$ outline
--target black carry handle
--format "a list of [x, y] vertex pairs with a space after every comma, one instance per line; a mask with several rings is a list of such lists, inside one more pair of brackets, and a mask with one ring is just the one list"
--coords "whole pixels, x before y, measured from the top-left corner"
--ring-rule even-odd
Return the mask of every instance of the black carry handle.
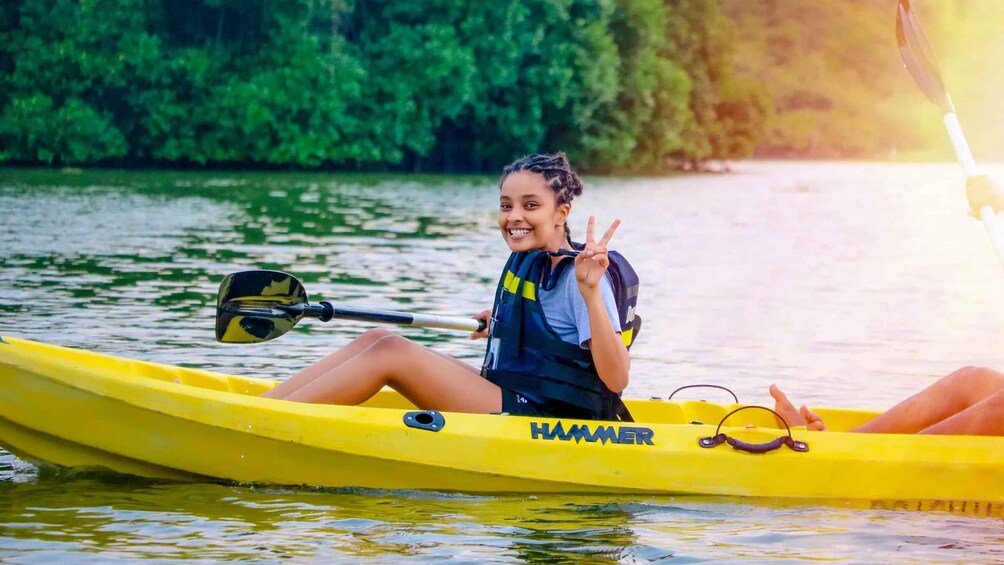
[[[741, 451], [754, 454], [761, 454], [778, 449], [784, 445], [797, 452], [806, 452], [810, 449], [807, 443], [795, 440], [791, 437], [791, 431], [785, 419], [772, 409], [760, 406], [744, 406], [730, 412], [721, 420], [716, 429], [714, 436], [699, 438], [699, 445], [704, 448], [713, 448], [726, 442], [735, 449]], [[765, 443], [755, 444], [741, 441], [719, 432], [723, 424], [732, 415], [745, 409], [760, 409], [768, 411], [775, 415], [785, 426], [787, 434]]]

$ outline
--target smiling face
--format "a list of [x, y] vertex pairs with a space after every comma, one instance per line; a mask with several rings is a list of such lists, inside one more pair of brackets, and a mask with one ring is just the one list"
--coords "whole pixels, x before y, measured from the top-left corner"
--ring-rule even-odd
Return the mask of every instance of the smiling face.
[[571, 207], [569, 203], [557, 204], [556, 193], [547, 185], [543, 175], [523, 170], [511, 173], [504, 179], [500, 191], [499, 226], [502, 234], [511, 251], [517, 252], [541, 249], [555, 251], [567, 245], [564, 227]]

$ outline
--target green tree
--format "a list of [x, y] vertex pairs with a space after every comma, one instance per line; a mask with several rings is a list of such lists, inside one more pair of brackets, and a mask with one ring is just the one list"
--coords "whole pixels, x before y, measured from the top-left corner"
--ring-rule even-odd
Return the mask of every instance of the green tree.
[[15, 23], [3, 32], [3, 65], [11, 71], [5, 75], [0, 122], [0, 144], [4, 160], [54, 164], [91, 162], [124, 156], [128, 150], [125, 135], [116, 127], [113, 107], [106, 101], [128, 81], [123, 74], [123, 63], [117, 52], [121, 35], [116, 29], [132, 24], [128, 9], [105, 14], [97, 4], [81, 4], [65, 0], [50, 2], [19, 2], [4, 8], [4, 20]]
[[732, 79], [730, 63], [731, 28], [712, 0], [499, 0], [490, 4], [448, 0], [397, 2], [379, 0], [13, 0], [0, 7], [0, 162], [63, 164], [123, 164], [127, 165], [315, 167], [421, 170], [492, 170], [522, 153], [563, 149], [583, 170], [661, 170], [676, 161], [737, 158], [748, 154], [765, 117], [755, 82]]
[[690, 116], [684, 127], [682, 146], [673, 154], [679, 160], [697, 162], [706, 159], [724, 160], [748, 157], [752, 152], [771, 110], [765, 91], [757, 82], [750, 80], [737, 80], [732, 72], [735, 27], [732, 21], [725, 17], [715, 0], [694, 0], [674, 1], [666, 0], [669, 17], [666, 48], [663, 55], [683, 66], [691, 80], [689, 102]]
[[878, 0], [807, 2], [720, 0], [721, 8], [737, 23], [739, 34], [736, 43], [743, 46], [735, 58], [734, 70], [739, 75], [760, 82], [769, 93], [774, 116], [757, 151], [762, 155], [852, 157], [885, 153], [895, 146], [908, 117], [895, 107], [903, 103], [888, 103], [899, 93], [915, 94], [907, 76], [902, 70], [893, 32], [896, 4]]

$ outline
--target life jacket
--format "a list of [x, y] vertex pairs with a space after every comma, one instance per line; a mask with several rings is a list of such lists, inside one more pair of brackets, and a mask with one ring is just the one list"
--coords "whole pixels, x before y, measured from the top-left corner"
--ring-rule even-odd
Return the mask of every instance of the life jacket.
[[[618, 394], [609, 390], [599, 377], [590, 351], [563, 340], [548, 324], [538, 300], [538, 280], [544, 289], [552, 289], [564, 270], [574, 263], [572, 258], [563, 259], [551, 270], [551, 254], [543, 251], [512, 253], [500, 279], [489, 332], [489, 342], [481, 374], [496, 385], [518, 392], [532, 401], [562, 416], [589, 419], [633, 421]], [[637, 275], [623, 256], [611, 250], [608, 270], [617, 303], [622, 340], [629, 348], [637, 336], [641, 318], [635, 315], [639, 282]], [[582, 249], [582, 244], [572, 244], [577, 249]]]

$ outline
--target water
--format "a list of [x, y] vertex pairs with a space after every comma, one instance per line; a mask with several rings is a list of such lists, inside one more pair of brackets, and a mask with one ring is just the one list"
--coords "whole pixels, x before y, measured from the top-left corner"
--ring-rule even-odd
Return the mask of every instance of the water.
[[[958, 166], [839, 163], [749, 163], [732, 175], [587, 179], [586, 194], [573, 206], [572, 234], [581, 236], [590, 213], [603, 225], [618, 216], [624, 222], [611, 243], [631, 259], [641, 276], [644, 331], [634, 350], [630, 396], [664, 396], [680, 385], [702, 382], [728, 385], [747, 403], [763, 403], [767, 385], [776, 381], [802, 402], [882, 409], [956, 368], [970, 363], [1004, 367], [1004, 352], [996, 345], [1004, 327], [1004, 280], [980, 223], [968, 217]], [[226, 346], [213, 342], [214, 299], [219, 281], [226, 273], [249, 268], [285, 269], [301, 278], [313, 300], [327, 299], [347, 305], [461, 315], [486, 309], [506, 251], [495, 226], [496, 178], [292, 174], [67, 172], [0, 170], [0, 333], [156, 361], [280, 379], [367, 329], [358, 323], [304, 321], [292, 334], [264, 345]], [[436, 559], [452, 556], [465, 560], [649, 560], [818, 559], [861, 561], [941, 560], [977, 562], [1004, 560], [1001, 521], [947, 513], [694, 497], [461, 496], [444, 494], [180, 485], [40, 471], [4, 453], [0, 457], [0, 560], [152, 558], [343, 560]], [[452, 332], [402, 328], [401, 333], [474, 364], [484, 347]], [[1004, 166], [990, 169], [1004, 183]]]

